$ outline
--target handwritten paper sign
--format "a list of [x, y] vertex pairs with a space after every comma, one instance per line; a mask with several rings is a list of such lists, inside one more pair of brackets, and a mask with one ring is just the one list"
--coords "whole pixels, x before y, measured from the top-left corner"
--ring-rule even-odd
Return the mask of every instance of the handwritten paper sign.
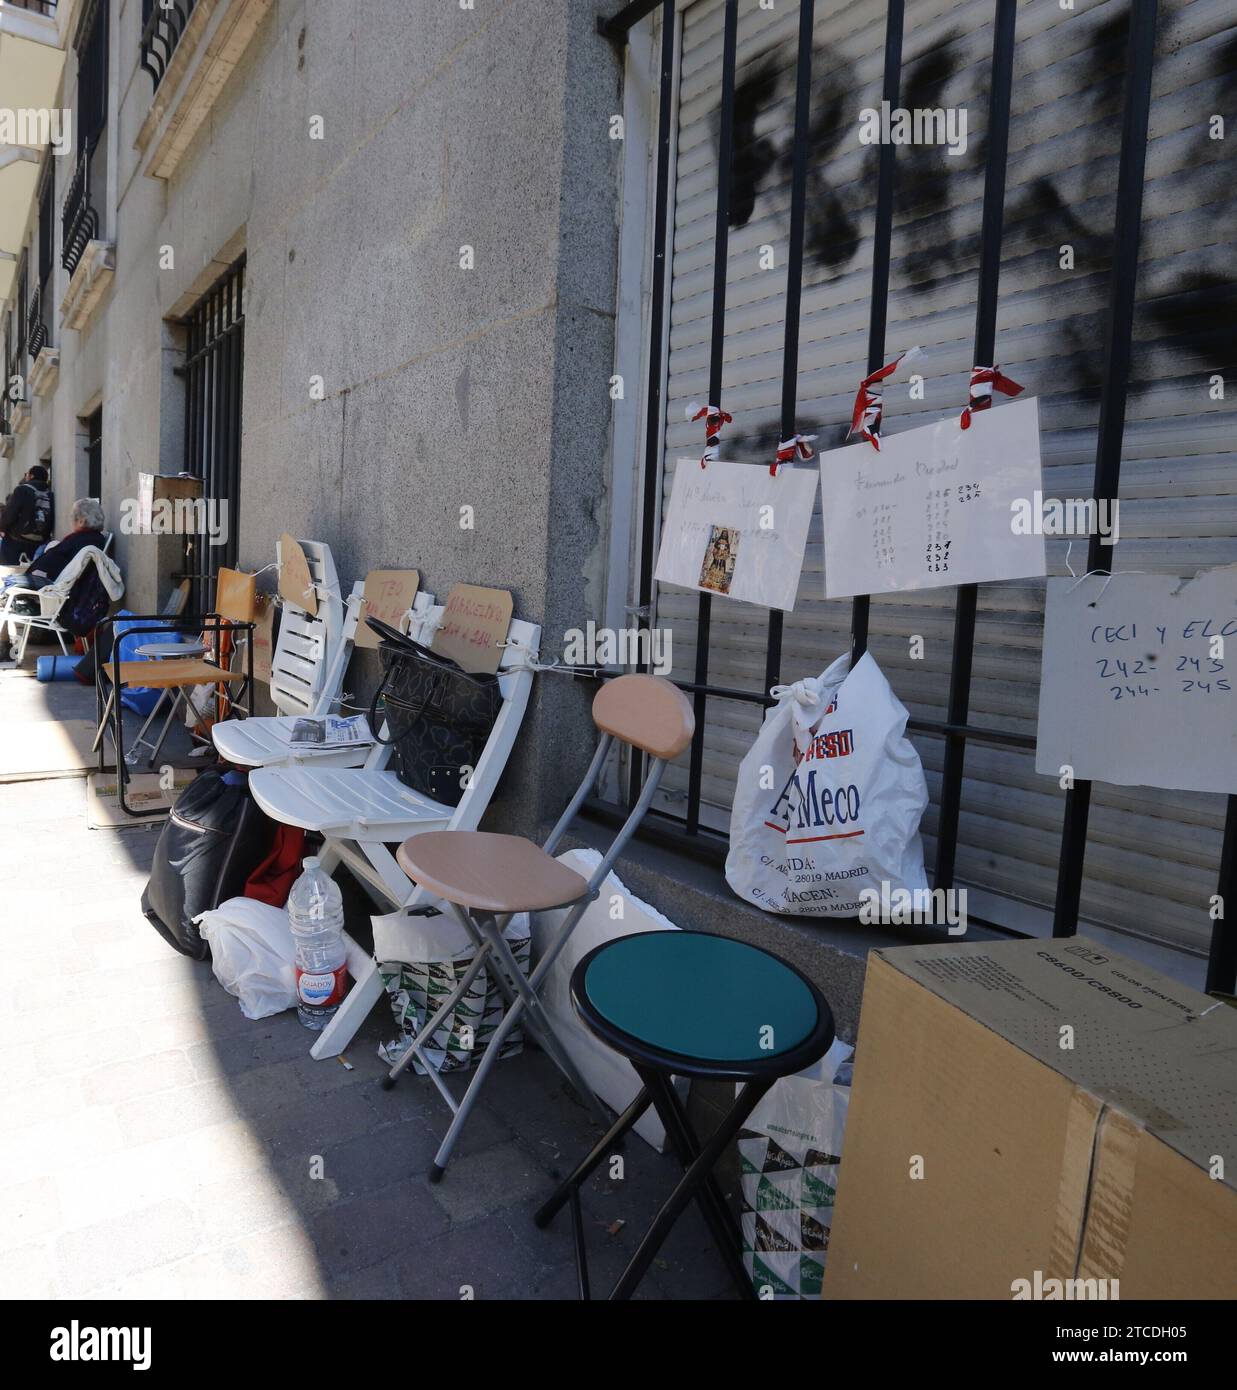
[[1237, 566], [1203, 572], [1190, 582], [1173, 576], [1117, 574], [1106, 584], [1105, 577], [1049, 580], [1047, 589], [1036, 759], [1036, 771], [1059, 779], [1068, 766], [1076, 779], [1211, 792], [1237, 792]]
[[513, 609], [512, 595], [505, 590], [460, 584], [451, 589], [446, 602], [442, 626], [437, 631], [431, 644], [432, 650], [448, 657], [470, 673], [497, 672], [503, 653], [497, 644], [506, 640]]
[[776, 478], [763, 466], [713, 461], [703, 470], [696, 459], [677, 460], [670, 501], [662, 531], [661, 545], [655, 576], [658, 581], [788, 611], [794, 606], [817, 485], [815, 470], [783, 468]]
[[974, 414], [969, 430], [962, 430], [957, 416], [882, 439], [879, 453], [866, 441], [820, 455], [827, 599], [1044, 575], [1046, 571], [1043, 536], [1014, 534], [1014, 503], [1028, 504], [1042, 486], [1037, 403], [1034, 397]]
[[307, 612], [311, 616], [316, 616], [318, 608], [316, 595], [305, 554], [299, 542], [288, 533], [283, 533], [278, 543], [279, 571], [278, 591], [284, 599]]
[[398, 629], [406, 611], [411, 608], [419, 587], [419, 572], [415, 570], [374, 570], [366, 576], [359, 624], [357, 628], [355, 647], [377, 649], [381, 640], [365, 621], [366, 617], [374, 617]]

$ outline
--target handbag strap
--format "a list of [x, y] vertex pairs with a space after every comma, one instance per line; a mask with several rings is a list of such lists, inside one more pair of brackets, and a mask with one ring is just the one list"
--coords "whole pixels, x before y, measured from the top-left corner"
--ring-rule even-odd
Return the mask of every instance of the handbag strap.
[[[377, 716], [377, 709], [380, 698], [384, 695], [391, 669], [390, 664], [384, 670], [381, 681], [371, 701], [369, 720], [371, 733], [376, 742], [384, 746], [393, 745], [407, 734], [412, 727], [420, 718], [435, 691], [433, 686], [428, 690], [406, 728], [400, 732], [394, 732], [387, 738], [382, 737]], [[386, 722], [389, 730], [394, 728], [394, 723], [388, 711]]]

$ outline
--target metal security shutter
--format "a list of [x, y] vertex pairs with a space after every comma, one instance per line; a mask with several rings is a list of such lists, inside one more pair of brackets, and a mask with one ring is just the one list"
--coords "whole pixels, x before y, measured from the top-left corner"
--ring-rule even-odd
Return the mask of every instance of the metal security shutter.
[[[1233, 383], [1235, 290], [1228, 247], [1235, 214], [1232, 93], [1237, 85], [1237, 32], [1230, 0], [1168, 0], [1160, 8], [1147, 158], [1135, 340], [1120, 486], [1120, 537], [1113, 568], [1185, 574], [1237, 560], [1237, 491], [1231, 403], [1208, 394], [1213, 372]], [[996, 360], [1040, 400], [1045, 496], [1089, 497], [1094, 473], [1101, 340], [1108, 293], [1127, 20], [1126, 0], [1080, 4], [1074, 12], [1041, 3], [1018, 6]], [[886, 434], [938, 419], [964, 405], [972, 353], [993, 9], [990, 1], [915, 0], [908, 10], [902, 69], [902, 107], [967, 107], [968, 147], [960, 158], [940, 147], [902, 146], [897, 153], [887, 356], [922, 344], [926, 399], [911, 402], [905, 384], [886, 391]], [[880, 105], [885, 0], [817, 0], [797, 420], [824, 450], [840, 445], [866, 357], [877, 153], [857, 140], [859, 110]], [[723, 434], [722, 458], [768, 462], [778, 441], [798, 6], [740, 5], [722, 404], [736, 418]], [[1221, 796], [1096, 785], [1092, 794], [1081, 911], [1084, 920], [1205, 951], [1226, 807]], [[682, 13], [665, 390], [663, 507], [679, 457], [699, 458], [704, 432], [685, 418], [688, 402], [707, 400], [723, 0], [700, 0]], [[966, 754], [956, 869], [975, 915], [1027, 930], [1052, 906], [1059, 869], [1064, 792], [1035, 771], [1032, 752], [971, 741]], [[1035, 735], [1043, 603], [1042, 581], [980, 587], [970, 710], [975, 723]], [[872, 602], [869, 647], [914, 718], [945, 719], [956, 591], [945, 589]], [[782, 680], [815, 674], [849, 646], [850, 603], [824, 602], [820, 515], [814, 516], [798, 603], [783, 627]], [[760, 707], [710, 696], [704, 743], [701, 825], [726, 830], [738, 764], [760, 726]], [[721, 599], [711, 605], [709, 684], [758, 692], [764, 685], [767, 612]], [[698, 595], [663, 587], [656, 594], [656, 623], [673, 631], [674, 678], [693, 680]], [[934, 799], [923, 826], [931, 865], [944, 741], [914, 733]], [[669, 773], [662, 809], [683, 814], [687, 766]], [[1066, 575], [1067, 542], [1048, 538], [1050, 573]], [[1211, 114], [1225, 114], [1229, 139], [1209, 138]], [[1085, 570], [1086, 540], [1073, 542], [1071, 566]], [[924, 659], [909, 659], [910, 636], [924, 637]], [[774, 248], [776, 268], [760, 269], [761, 246]], [[1060, 247], [1073, 246], [1074, 270], [1060, 269]]]

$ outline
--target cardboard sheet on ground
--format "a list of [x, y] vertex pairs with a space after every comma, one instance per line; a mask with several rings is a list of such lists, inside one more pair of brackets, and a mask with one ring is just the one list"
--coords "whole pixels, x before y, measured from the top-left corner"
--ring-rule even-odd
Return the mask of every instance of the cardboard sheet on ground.
[[776, 478], [763, 466], [715, 461], [702, 470], [698, 460], [680, 459], [676, 463], [670, 503], [663, 525], [656, 580], [786, 611], [793, 611], [817, 485], [816, 470], [783, 467]]
[[435, 634], [431, 645], [432, 650], [448, 657], [469, 673], [495, 673], [504, 654], [498, 643], [506, 639], [513, 610], [513, 599], [508, 591], [458, 583], [449, 592], [441, 626]]
[[419, 588], [419, 571], [414, 570], [373, 570], [366, 576], [360, 618], [356, 632], [355, 647], [377, 649], [381, 640], [364, 620], [371, 616], [397, 628], [406, 611], [411, 608]]
[[[576, 965], [591, 950], [609, 940], [639, 932], [679, 929], [660, 913], [628, 892], [613, 872], [602, 885], [600, 895], [589, 906], [543, 982], [540, 994], [559, 1038], [584, 1078], [604, 1103], [620, 1114], [640, 1090], [640, 1082], [628, 1061], [602, 1043], [582, 1024], [569, 999], [569, 982]], [[533, 915], [533, 965], [539, 962], [565, 919], [566, 909]], [[666, 1133], [655, 1111], [650, 1108], [635, 1126], [635, 1131], [660, 1153], [666, 1148]], [[601, 859], [597, 851], [580, 849], [558, 855], [559, 860], [586, 878], [595, 871]], [[611, 919], [611, 904], [615, 896], [622, 899], [622, 918]]]
[[[118, 804], [116, 773], [95, 773], [88, 774], [86, 811], [88, 827], [92, 829], [124, 829], [151, 823], [129, 817]], [[172, 790], [164, 790], [160, 784], [160, 774], [156, 772], [131, 774], [126, 798], [133, 809], [145, 815], [158, 811], [168, 812], [181, 792], [196, 779], [197, 773], [190, 769], [179, 769], [174, 772], [174, 784]]]
[[0, 782], [22, 781], [36, 778], [80, 775], [96, 763], [96, 756], [91, 750], [95, 730], [91, 721], [48, 719], [0, 721]]
[[974, 414], [969, 430], [962, 430], [956, 413], [936, 423], [882, 438], [879, 452], [865, 441], [820, 455], [827, 599], [1044, 575], [1046, 571], [1043, 535], [1015, 535], [1013, 503], [1028, 503], [1042, 486], [1037, 402], [1033, 397]]
[[1035, 770], [1056, 778], [1067, 764], [1075, 777], [1111, 783], [1214, 792], [1237, 792], [1237, 566], [1201, 572], [1192, 582], [1169, 575], [1115, 574], [1107, 584], [1104, 577], [1050, 579], [1047, 591]]

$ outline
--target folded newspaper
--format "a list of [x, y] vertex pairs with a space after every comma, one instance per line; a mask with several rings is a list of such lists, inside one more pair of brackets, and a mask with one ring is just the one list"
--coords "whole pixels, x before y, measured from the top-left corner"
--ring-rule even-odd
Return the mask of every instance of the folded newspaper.
[[355, 746], [374, 742], [364, 714], [348, 717], [328, 716], [321, 718], [297, 718], [289, 739], [294, 745], [337, 746]]

